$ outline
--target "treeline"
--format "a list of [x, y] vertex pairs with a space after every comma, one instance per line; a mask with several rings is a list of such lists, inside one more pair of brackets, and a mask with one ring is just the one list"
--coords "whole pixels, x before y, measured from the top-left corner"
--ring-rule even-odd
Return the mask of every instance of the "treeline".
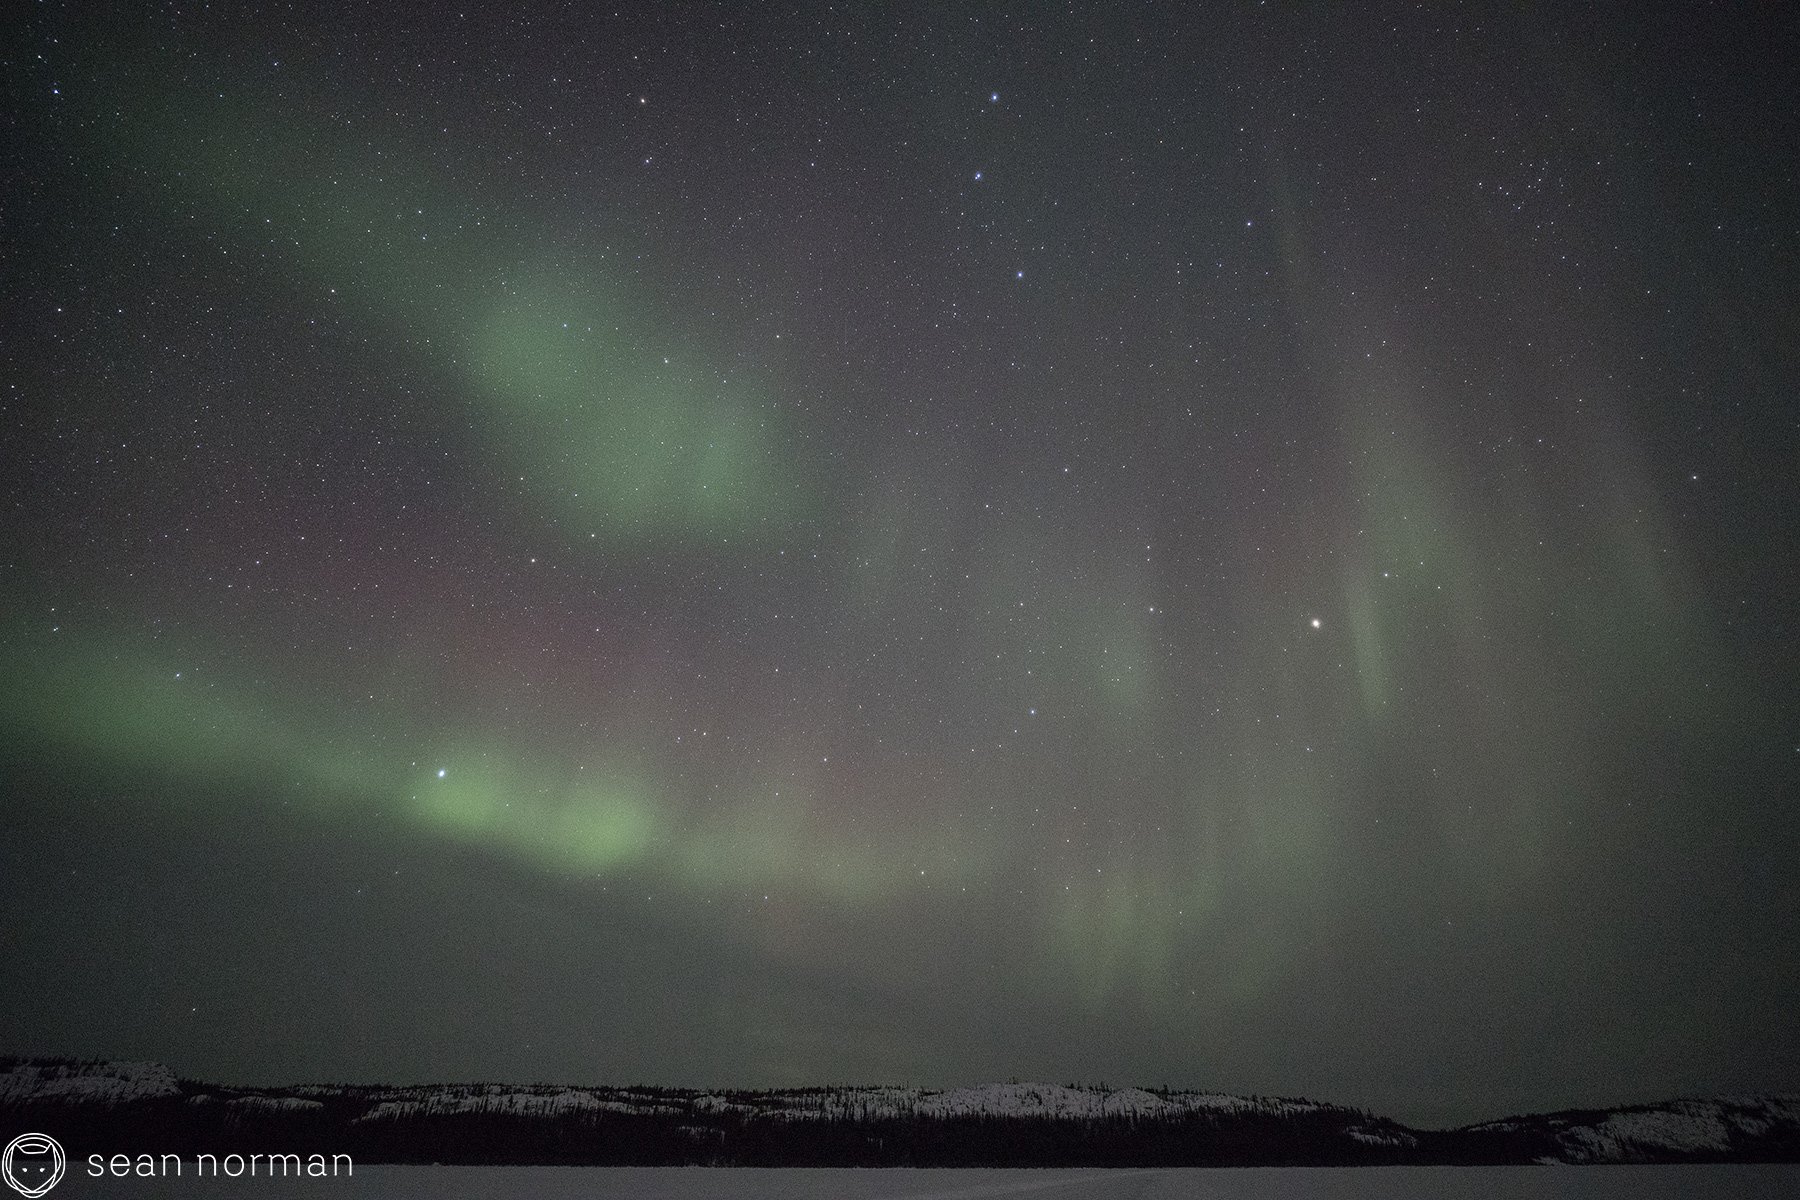
[[[401, 1088], [349, 1085], [281, 1089], [229, 1088], [181, 1080], [174, 1094], [135, 1094], [105, 1085], [73, 1089], [61, 1075], [91, 1074], [97, 1065], [69, 1061], [0, 1059], [0, 1081], [11, 1075], [14, 1087], [0, 1089], [0, 1127], [33, 1129], [56, 1137], [72, 1152], [177, 1154], [266, 1152], [350, 1154], [359, 1162], [494, 1164], [789, 1166], [1164, 1166], [1382, 1163], [1410, 1160], [1403, 1146], [1361, 1140], [1349, 1131], [1379, 1130], [1400, 1140], [1410, 1135], [1396, 1125], [1350, 1109], [1306, 1106], [1297, 1111], [1201, 1110], [1169, 1115], [934, 1115], [914, 1110], [918, 1097], [874, 1103], [859, 1089], [709, 1092], [648, 1087], [573, 1089], [495, 1085]], [[39, 1086], [15, 1074], [25, 1067]]]
[[1112, 1117], [927, 1116], [793, 1119], [743, 1114], [649, 1114], [579, 1110], [543, 1115], [491, 1112], [416, 1113], [362, 1120], [368, 1106], [343, 1095], [299, 1111], [246, 1111], [210, 1098], [144, 1100], [111, 1107], [86, 1104], [30, 1104], [28, 1112], [0, 1103], [4, 1125], [50, 1133], [72, 1150], [180, 1155], [267, 1152], [350, 1154], [358, 1162], [485, 1164], [936, 1167], [1351, 1165], [1415, 1161], [1412, 1150], [1358, 1141], [1328, 1115], [1164, 1118]]
[[[1563, 1137], [1571, 1127], [1599, 1132], [1612, 1113], [1565, 1113], [1444, 1132], [1416, 1131], [1360, 1110], [1308, 1103], [1244, 1099], [1213, 1104], [1148, 1106], [1154, 1111], [1101, 1112], [1101, 1092], [1086, 1092], [1096, 1111], [1078, 1116], [1015, 1111], [934, 1114], [929, 1093], [826, 1088], [767, 1092], [706, 1092], [648, 1087], [572, 1089], [508, 1085], [392, 1087], [333, 1085], [278, 1089], [221, 1087], [163, 1076], [156, 1086], [133, 1088], [98, 1064], [0, 1059], [0, 1128], [37, 1130], [57, 1137], [71, 1154], [349, 1154], [358, 1163], [773, 1167], [1142, 1167], [1487, 1164], [1602, 1160], [1571, 1154]], [[1713, 1147], [1623, 1147], [1606, 1161], [1800, 1161], [1800, 1128], [1792, 1121], [1748, 1120], [1739, 1124], [1745, 1134]]]

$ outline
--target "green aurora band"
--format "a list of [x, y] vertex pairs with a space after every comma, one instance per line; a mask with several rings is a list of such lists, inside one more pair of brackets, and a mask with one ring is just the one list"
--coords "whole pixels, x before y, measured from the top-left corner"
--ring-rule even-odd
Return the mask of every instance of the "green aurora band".
[[[328, 821], [359, 805], [402, 813], [421, 835], [513, 857], [559, 879], [633, 879], [692, 896], [777, 890], [817, 897], [831, 922], [916, 896], [1018, 895], [1030, 922], [1030, 978], [1069, 986], [1083, 1011], [1165, 1014], [1182, 994], [1252, 1004], [1325, 922], [1315, 898], [1320, 880], [1343, 874], [1344, 794], [1383, 782], [1367, 765], [1387, 754], [1416, 756], [1415, 787], [1450, 769], [1506, 803], [1443, 809], [1434, 836], [1460, 853], [1458, 884], [1492, 896], [1527, 887], [1556, 853], [1543, 830], [1582, 781], [1584, 726], [1575, 712], [1520, 703], [1530, 681], [1563, 674], [1573, 696], [1609, 696], [1656, 729], [1677, 721], [1708, 737], [1713, 710], [1668, 685], [1707, 657], [1702, 617], [1676, 532], [1642, 478], [1542, 479], [1522, 466], [1505, 494], [1464, 491], [1406, 398], [1427, 385], [1380, 373], [1323, 380], [1340, 404], [1350, 536], [1235, 584], [1234, 618], [1185, 650], [1170, 649], [1155, 601], [1161, 549], [1113, 551], [1031, 513], [1001, 513], [946, 550], [939, 499], [906, 489], [875, 490], [783, 455], [804, 438], [770, 384], [728, 379], [699, 352], [645, 353], [664, 339], [629, 290], [531, 248], [550, 237], [388, 154], [377, 170], [335, 130], [225, 102], [149, 93], [123, 96], [100, 115], [111, 137], [95, 152], [124, 178], [169, 178], [253, 250], [285, 261], [297, 289], [333, 293], [376, 331], [460, 380], [481, 452], [518, 479], [565, 554], [590, 564], [660, 551], [727, 560], [829, 534], [853, 549], [820, 608], [841, 614], [820, 638], [852, 640], [895, 622], [910, 639], [954, 636], [1000, 665], [946, 682], [932, 705], [954, 725], [973, 711], [1033, 712], [997, 730], [969, 730], [967, 764], [842, 775], [812, 751], [831, 722], [770, 705], [745, 724], [759, 744], [690, 779], [645, 750], [693, 726], [685, 714], [699, 687], [660, 667], [663, 702], [623, 712], [610, 739], [550, 716], [537, 734], [491, 729], [365, 679], [390, 699], [373, 718], [322, 705], [281, 654], [153, 647], [129, 631], [8, 625], [0, 715], [34, 752], [78, 756], [120, 773], [241, 782], [245, 792], [295, 799]], [[1229, 709], [1197, 713], [1173, 681], [1177, 653], [1202, 659]], [[1585, 526], [1552, 538], [1545, 491], [1581, 492]], [[1051, 762], [1036, 761], [1011, 725], [1055, 717], [1062, 732]], [[1166, 854], [1134, 852], [1105, 836], [1107, 822], [1168, 830]], [[939, 575], [965, 582], [937, 596], [920, 590], [920, 545], [931, 542]], [[1089, 800], [1055, 812], [1019, 797], [1066, 795], [1057, 777], [1085, 786]], [[1321, 534], [1299, 526], [1268, 529], [1267, 544], [1319, 548]], [[1178, 946], [1212, 947], [1206, 975], [1183, 974]], [[404, 680], [407, 649], [397, 641], [379, 666]], [[1318, 308], [1303, 273], [1291, 281], [1296, 309]], [[1303, 230], [1289, 217], [1290, 258], [1307, 260]], [[1425, 708], [1447, 678], [1459, 702]], [[42, 607], [47, 593], [15, 597], [14, 612]], [[465, 419], [446, 401], [445, 426]]]

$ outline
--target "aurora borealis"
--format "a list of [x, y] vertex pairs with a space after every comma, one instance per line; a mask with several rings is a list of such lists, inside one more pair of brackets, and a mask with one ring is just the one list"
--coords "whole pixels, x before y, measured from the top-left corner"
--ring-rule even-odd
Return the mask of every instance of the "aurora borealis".
[[10, 966], [0, 1051], [157, 1059], [190, 1076], [249, 1081], [493, 1079], [693, 1085], [1100, 1080], [1318, 1096], [1429, 1123], [1558, 1106], [1800, 1086], [1800, 753], [1795, 122], [1775, 15], [1193, 6], [400, 6], [238, 12], [42, 3], [5, 47], [14, 152], [6, 180], [0, 582], [0, 898]]

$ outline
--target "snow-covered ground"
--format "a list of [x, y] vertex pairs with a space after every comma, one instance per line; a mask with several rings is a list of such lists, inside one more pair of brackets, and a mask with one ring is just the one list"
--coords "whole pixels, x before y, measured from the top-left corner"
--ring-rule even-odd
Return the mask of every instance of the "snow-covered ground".
[[89, 1179], [82, 1163], [74, 1163], [59, 1193], [72, 1197], [307, 1197], [349, 1200], [649, 1200], [981, 1200], [1026, 1197], [1036, 1200], [1787, 1200], [1800, 1195], [1800, 1166], [1669, 1166], [1157, 1170], [917, 1170], [481, 1167], [452, 1168], [373, 1166], [357, 1169], [353, 1178], [302, 1180]]

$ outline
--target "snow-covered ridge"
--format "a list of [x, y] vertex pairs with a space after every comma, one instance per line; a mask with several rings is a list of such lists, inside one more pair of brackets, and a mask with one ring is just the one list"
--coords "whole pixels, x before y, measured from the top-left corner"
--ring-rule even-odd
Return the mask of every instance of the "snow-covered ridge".
[[455, 1086], [379, 1090], [377, 1102], [360, 1120], [388, 1120], [412, 1116], [463, 1113], [502, 1113], [520, 1115], [555, 1115], [585, 1110], [655, 1115], [694, 1114], [793, 1121], [982, 1117], [1087, 1121], [1112, 1118], [1171, 1119], [1197, 1113], [1283, 1116], [1328, 1109], [1308, 1101], [1268, 1100], [1209, 1093], [1080, 1088], [1063, 1085], [1013, 1083], [943, 1090], [890, 1087], [852, 1087], [745, 1093], [637, 1092], [626, 1090], [547, 1087]]
[[974, 1116], [1082, 1120], [1118, 1118], [1173, 1118], [1196, 1113], [1290, 1115], [1329, 1108], [1307, 1101], [1267, 1099], [1201, 1092], [1151, 1092], [1136, 1088], [1108, 1089], [1049, 1084], [1011, 1083], [941, 1090], [888, 1087], [851, 1087], [790, 1092], [754, 1093], [747, 1097], [699, 1096], [694, 1103], [704, 1111], [752, 1113], [784, 1119], [871, 1119], [925, 1117], [945, 1118]]
[[1676, 1100], [1657, 1105], [1637, 1106], [1604, 1112], [1566, 1112], [1494, 1121], [1471, 1127], [1476, 1132], [1548, 1136], [1560, 1151], [1558, 1161], [1581, 1163], [1623, 1163], [1667, 1160], [1672, 1157], [1732, 1156], [1745, 1144], [1779, 1132], [1800, 1129], [1800, 1094], [1762, 1097]]
[[357, 1121], [388, 1121], [411, 1117], [474, 1114], [551, 1117], [581, 1112], [670, 1116], [760, 1118], [779, 1121], [918, 1119], [979, 1117], [1086, 1121], [1113, 1119], [1175, 1119], [1194, 1115], [1278, 1117], [1341, 1110], [1304, 1100], [1276, 1099], [1203, 1092], [1086, 1087], [1039, 1083], [1011, 1083], [947, 1089], [871, 1086], [727, 1092], [543, 1085], [453, 1084], [404, 1087], [305, 1085], [276, 1089], [181, 1085], [168, 1068], [155, 1064], [106, 1062], [46, 1063], [26, 1061], [0, 1072], [0, 1102], [69, 1100], [114, 1103], [140, 1099], [184, 1097], [191, 1104], [225, 1103], [237, 1109], [276, 1112], [317, 1111], [334, 1102], [361, 1107]]
[[[430, 1160], [460, 1153], [492, 1156], [491, 1161], [537, 1161], [507, 1155], [626, 1155], [645, 1145], [663, 1161], [767, 1165], [788, 1154], [808, 1163], [842, 1160], [860, 1165], [919, 1165], [915, 1154], [1008, 1155], [1014, 1165], [1040, 1165], [1060, 1147], [1086, 1147], [1096, 1163], [1116, 1163], [1136, 1154], [1208, 1165], [1271, 1162], [1380, 1163], [1800, 1161], [1800, 1095], [1676, 1100], [1661, 1104], [1519, 1116], [1453, 1130], [1419, 1131], [1356, 1109], [1310, 1101], [1203, 1092], [1016, 1082], [940, 1089], [892, 1086], [840, 1086], [761, 1091], [486, 1083], [401, 1086], [322, 1084], [281, 1087], [232, 1087], [182, 1080], [160, 1064], [0, 1058], [0, 1109], [29, 1123], [32, 1110], [101, 1121], [138, 1119], [145, 1112], [172, 1129], [212, 1131], [208, 1137], [276, 1131], [365, 1142], [380, 1152]], [[1068, 1125], [1046, 1138], [1041, 1121]]]
[[685, 1111], [679, 1106], [623, 1100], [586, 1090], [566, 1088], [525, 1089], [437, 1087], [420, 1097], [382, 1099], [356, 1120], [363, 1122], [393, 1120], [410, 1117], [468, 1114], [550, 1117], [585, 1111], [670, 1115]]
[[161, 1064], [130, 1062], [82, 1062], [30, 1061], [16, 1063], [0, 1076], [0, 1103], [31, 1101], [114, 1105], [145, 1099], [180, 1096], [180, 1088], [171, 1070]]

